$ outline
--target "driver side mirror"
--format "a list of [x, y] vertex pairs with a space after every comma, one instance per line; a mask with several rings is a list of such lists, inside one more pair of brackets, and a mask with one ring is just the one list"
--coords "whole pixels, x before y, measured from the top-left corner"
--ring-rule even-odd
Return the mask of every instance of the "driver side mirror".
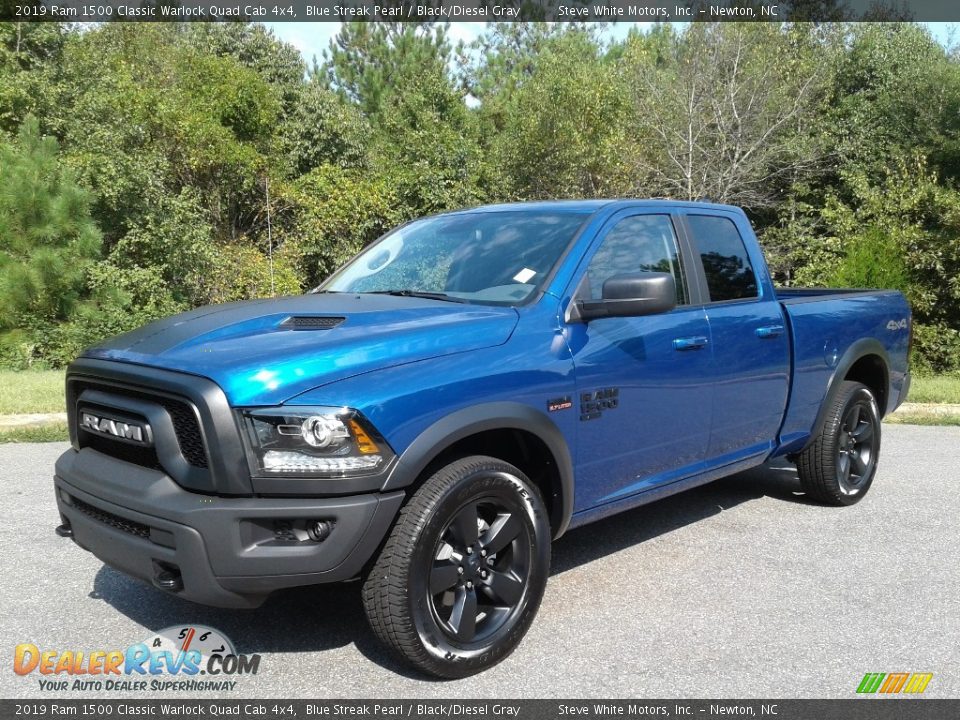
[[576, 300], [570, 309], [570, 322], [588, 322], [593, 319], [608, 317], [625, 317], [640, 316], [668, 312], [676, 307], [676, 286], [673, 276], [668, 273], [643, 272], [617, 275], [609, 278], [604, 282], [602, 290], [602, 300]]

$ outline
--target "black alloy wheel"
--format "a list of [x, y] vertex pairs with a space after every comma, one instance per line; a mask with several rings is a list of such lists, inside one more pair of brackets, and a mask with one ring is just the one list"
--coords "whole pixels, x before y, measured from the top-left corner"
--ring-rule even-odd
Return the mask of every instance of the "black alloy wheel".
[[873, 416], [861, 401], [850, 404], [843, 417], [838, 434], [836, 466], [838, 482], [841, 490], [848, 495], [855, 494], [867, 479], [871, 477], [876, 463], [878, 434], [875, 432]]
[[426, 673], [445, 678], [463, 677], [485, 670], [506, 658], [521, 641], [539, 608], [550, 567], [550, 522], [539, 491], [519, 469], [500, 460], [484, 456], [472, 456], [455, 461], [435, 472], [422, 484], [402, 510], [396, 524], [363, 584], [364, 609], [376, 636], [405, 660]]
[[451, 638], [462, 643], [480, 642], [499, 631], [520, 608], [530, 579], [532, 541], [529, 528], [521, 520], [523, 508], [495, 497], [469, 502], [457, 512], [441, 535], [430, 571], [429, 595], [431, 608], [435, 622]]
[[797, 457], [797, 468], [803, 490], [811, 497], [833, 505], [853, 505], [864, 497], [873, 482], [879, 458], [881, 435], [881, 421], [876, 401], [870, 389], [858, 382], [843, 381], [837, 394], [830, 400], [823, 426], [813, 440]]

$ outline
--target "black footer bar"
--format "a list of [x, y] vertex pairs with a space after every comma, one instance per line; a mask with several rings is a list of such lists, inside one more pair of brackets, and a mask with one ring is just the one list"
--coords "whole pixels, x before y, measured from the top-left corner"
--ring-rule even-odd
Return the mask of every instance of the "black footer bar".
[[70, 699], [0, 700], [0, 718], [28, 718], [35, 720], [74, 718], [237, 718], [253, 720], [283, 720], [313, 718], [348, 718], [368, 720], [393, 720], [400, 718], [465, 718], [485, 720], [557, 720], [571, 718], [608, 718], [672, 720], [747, 718], [766, 718], [771, 720], [954, 720], [960, 717], [960, 699], [954, 700], [875, 696], [850, 699], [824, 700], [702, 700], [657, 699], [653, 700], [342, 700], [268, 700], [172, 699], [168, 700]]

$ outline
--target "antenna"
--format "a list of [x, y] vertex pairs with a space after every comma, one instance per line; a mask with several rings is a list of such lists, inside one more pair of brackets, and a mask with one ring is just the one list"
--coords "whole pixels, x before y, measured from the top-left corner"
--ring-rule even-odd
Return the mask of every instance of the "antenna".
[[267, 211], [268, 247], [269, 269], [270, 274], [271, 296], [275, 298], [275, 288], [274, 269], [273, 254], [272, 231], [272, 224], [270, 203], [269, 182], [269, 176], [265, 176], [266, 207]]

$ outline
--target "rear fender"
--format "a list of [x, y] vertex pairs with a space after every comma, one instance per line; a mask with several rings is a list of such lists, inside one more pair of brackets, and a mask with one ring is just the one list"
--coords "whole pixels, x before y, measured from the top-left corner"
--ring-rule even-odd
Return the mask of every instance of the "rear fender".
[[[853, 343], [844, 353], [839, 360], [830, 378], [825, 395], [812, 428], [810, 437], [802, 449], [809, 447], [820, 434], [826, 421], [828, 411], [840, 391], [841, 386], [848, 373], [855, 363], [862, 358], [871, 355], [879, 356], [883, 362], [885, 391], [888, 397], [890, 392], [889, 375], [890, 360], [888, 352], [878, 340], [871, 338], [863, 338]], [[882, 418], [886, 412], [885, 402], [881, 407], [880, 398], [877, 398], [878, 409]]]

